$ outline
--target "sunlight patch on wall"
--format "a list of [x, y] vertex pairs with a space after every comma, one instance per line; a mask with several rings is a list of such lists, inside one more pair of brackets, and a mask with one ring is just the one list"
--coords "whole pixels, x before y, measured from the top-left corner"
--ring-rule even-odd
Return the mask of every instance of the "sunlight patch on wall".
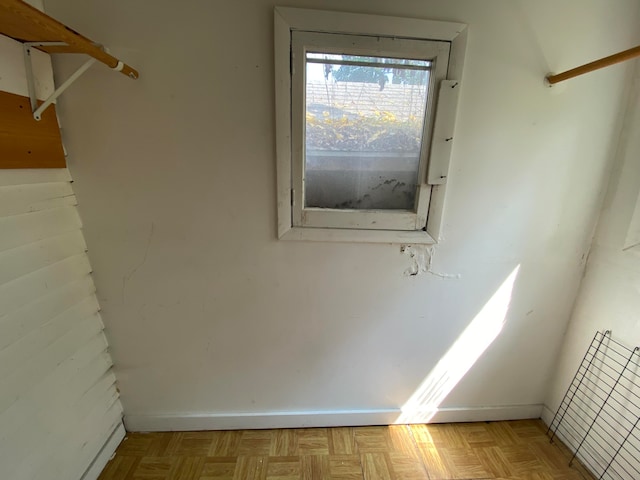
[[396, 423], [426, 423], [434, 416], [442, 402], [499, 334], [503, 327], [510, 302], [514, 283], [521, 265], [518, 265], [511, 273], [442, 358], [412, 396], [401, 408], [402, 414], [397, 418]]

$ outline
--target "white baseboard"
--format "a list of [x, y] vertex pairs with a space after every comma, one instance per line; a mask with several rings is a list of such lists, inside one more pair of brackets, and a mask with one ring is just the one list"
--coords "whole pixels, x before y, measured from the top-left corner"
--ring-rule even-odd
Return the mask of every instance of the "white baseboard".
[[124, 438], [126, 434], [125, 427], [121, 421], [109, 437], [100, 451], [87, 470], [83, 475], [81, 480], [97, 480], [97, 479], [112, 456], [118, 446]]
[[126, 415], [124, 420], [128, 431], [179, 431], [212, 430], [253, 429], [284, 428], [320, 427], [353, 425], [377, 425], [393, 423], [399, 414], [399, 410], [342, 411], [292, 412], [262, 413], [226, 413], [204, 414], [168, 415]]
[[552, 421], [555, 414], [548, 406], [544, 405], [542, 410], [541, 417], [542, 421], [548, 426], [546, 427], [550, 426]]
[[253, 429], [319, 427], [377, 425], [385, 425], [401, 423], [440, 423], [509, 420], [539, 418], [542, 411], [542, 404], [527, 405], [463, 408], [442, 408], [429, 415], [406, 415], [399, 409], [335, 411], [287, 412], [261, 413], [235, 413], [152, 415], [126, 415], [124, 420], [128, 431], [187, 431], [210, 430]]
[[429, 423], [447, 423], [470, 422], [495, 421], [506, 420], [516, 420], [540, 418], [542, 412], [543, 406], [539, 404], [531, 404], [529, 405], [497, 406], [468, 408], [444, 408], [437, 411]]

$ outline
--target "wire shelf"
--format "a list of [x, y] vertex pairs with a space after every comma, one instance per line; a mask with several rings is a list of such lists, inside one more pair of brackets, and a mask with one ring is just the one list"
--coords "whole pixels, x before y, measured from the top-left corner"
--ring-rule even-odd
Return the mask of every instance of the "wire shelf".
[[547, 432], [552, 441], [558, 436], [573, 452], [569, 465], [577, 459], [600, 480], [627, 480], [640, 479], [640, 347], [630, 348], [611, 338], [611, 331], [596, 332], [551, 423]]

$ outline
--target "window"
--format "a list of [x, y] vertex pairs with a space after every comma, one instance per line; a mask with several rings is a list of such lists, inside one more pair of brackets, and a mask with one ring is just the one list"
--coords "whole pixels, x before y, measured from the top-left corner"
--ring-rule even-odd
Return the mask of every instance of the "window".
[[459, 82], [449, 77], [459, 77], [465, 25], [441, 22], [283, 8], [277, 7], [275, 15], [278, 193], [279, 237], [289, 239], [401, 242], [432, 242], [438, 239], [444, 192], [453, 137], [453, 129]]

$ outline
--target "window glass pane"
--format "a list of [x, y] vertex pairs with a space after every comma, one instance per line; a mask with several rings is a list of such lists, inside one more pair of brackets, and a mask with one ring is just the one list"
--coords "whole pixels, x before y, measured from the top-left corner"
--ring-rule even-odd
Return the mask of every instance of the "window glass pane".
[[344, 55], [308, 53], [306, 65], [305, 206], [338, 209], [377, 209], [414, 210], [430, 65], [430, 61]]

